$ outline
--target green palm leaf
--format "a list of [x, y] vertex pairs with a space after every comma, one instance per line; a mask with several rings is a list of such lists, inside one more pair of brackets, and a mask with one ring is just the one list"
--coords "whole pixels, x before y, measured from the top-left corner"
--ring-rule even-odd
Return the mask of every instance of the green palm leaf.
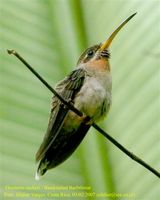
[[[121, 199], [158, 199], [160, 192], [159, 180], [152, 174], [142, 167], [129, 159], [115, 147], [107, 142], [105, 138], [92, 129], [74, 154], [65, 163], [49, 172], [39, 183], [34, 180], [35, 166], [34, 156], [41, 142], [47, 126], [50, 107], [50, 101], [52, 94], [17, 60], [7, 54], [6, 49], [15, 49], [53, 86], [68, 73], [73, 69], [81, 52], [87, 47], [105, 40], [110, 33], [127, 17], [137, 11], [138, 13], [116, 38], [111, 48], [111, 62], [113, 78], [113, 103], [110, 113], [101, 126], [121, 143], [157, 169], [160, 168], [159, 154], [160, 150], [159, 140], [160, 136], [159, 113], [159, 34], [158, 29], [160, 16], [158, 8], [159, 1], [124, 0], [120, 1], [86, 0], [79, 1], [69, 0], [35, 0], [31, 1], [13, 0], [0, 0], [0, 7], [0, 71], [0, 80], [1, 84], [0, 97], [1, 131], [0, 156], [0, 178], [2, 199], [8, 199], [5, 193], [10, 192], [14, 194], [18, 191], [37, 194], [41, 193], [47, 195], [48, 191], [43, 186], [51, 186], [90, 186], [92, 190], [81, 190], [86, 192], [105, 193], [108, 197], [89, 196], [81, 197], [71, 197], [75, 199], [114, 199], [108, 194], [113, 193], [123, 195]], [[39, 186], [42, 190], [34, 190], [7, 189], [6, 186]], [[74, 190], [62, 190], [62, 192], [72, 194]], [[51, 193], [60, 193], [57, 189], [49, 191]], [[38, 199], [34, 195], [27, 199]], [[132, 195], [125, 198], [125, 194]], [[46, 195], [45, 199], [52, 199]], [[78, 188], [76, 192], [82, 192]]]

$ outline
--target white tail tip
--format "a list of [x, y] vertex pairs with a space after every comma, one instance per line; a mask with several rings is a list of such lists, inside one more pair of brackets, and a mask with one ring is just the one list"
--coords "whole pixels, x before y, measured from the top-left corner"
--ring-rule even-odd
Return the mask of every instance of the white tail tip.
[[36, 181], [40, 180], [41, 177], [40, 176], [38, 172], [36, 170], [35, 179], [36, 180], [38, 180]]

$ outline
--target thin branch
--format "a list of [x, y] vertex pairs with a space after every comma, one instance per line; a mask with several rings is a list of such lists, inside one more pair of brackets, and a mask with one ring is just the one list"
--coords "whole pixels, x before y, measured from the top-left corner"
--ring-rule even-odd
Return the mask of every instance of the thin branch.
[[77, 115], [81, 116], [84, 114], [82, 113], [68, 102], [61, 97], [46, 81], [30, 66], [16, 51], [12, 50], [7, 50], [8, 53], [11, 54], [15, 55], [31, 72], [47, 87], [54, 95], [58, 97], [61, 102], [66, 105], [70, 108], [70, 110], [74, 111]]
[[145, 162], [137, 156], [128, 150], [118, 142], [112, 137], [97, 125], [98, 124], [93, 123], [92, 126], [98, 131], [112, 143], [122, 151], [128, 156], [132, 159], [138, 163], [143, 166], [150, 171], [160, 178], [160, 173]]
[[[158, 177], [160, 178], [160, 173], [155, 169], [149, 165], [137, 156], [128, 150], [123, 146], [107, 133], [102, 129], [95, 123], [93, 121], [92, 125], [94, 128], [106, 138], [123, 152], [129, 157], [147, 169]], [[71, 104], [63, 99], [64, 98], [60, 96], [45, 80], [29, 65], [16, 51], [12, 50], [7, 50], [9, 54], [12, 54], [18, 58], [33, 74], [49, 89], [53, 94], [59, 98], [61, 102], [65, 104], [71, 110], [77, 114], [77, 115], [82, 116], [84, 114], [77, 109]]]

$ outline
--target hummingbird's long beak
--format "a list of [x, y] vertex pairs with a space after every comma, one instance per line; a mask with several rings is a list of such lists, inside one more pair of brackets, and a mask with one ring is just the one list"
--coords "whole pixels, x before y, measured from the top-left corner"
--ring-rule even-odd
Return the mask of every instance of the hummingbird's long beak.
[[130, 17], [128, 17], [123, 23], [122, 22], [119, 26], [110, 36], [102, 45], [100, 48], [100, 51], [104, 51], [103, 50], [108, 48], [117, 34], [122, 28], [124, 25], [125, 27], [126, 22], [127, 24], [129, 20], [130, 21], [137, 13], [132, 14]]

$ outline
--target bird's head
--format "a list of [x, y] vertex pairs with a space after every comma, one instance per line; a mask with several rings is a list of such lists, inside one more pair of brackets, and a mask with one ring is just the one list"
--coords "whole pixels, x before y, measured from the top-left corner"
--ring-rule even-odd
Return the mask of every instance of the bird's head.
[[96, 70], [106, 70], [110, 71], [109, 61], [110, 55], [109, 50], [108, 50], [113, 40], [117, 34], [131, 18], [133, 18], [136, 13], [135, 13], [129, 17], [121, 24], [119, 26], [110, 36], [104, 43], [97, 45], [95, 45], [91, 47], [86, 49], [82, 54], [79, 59], [77, 63], [77, 66], [82, 66], [82, 65], [86, 67], [95, 69]]

